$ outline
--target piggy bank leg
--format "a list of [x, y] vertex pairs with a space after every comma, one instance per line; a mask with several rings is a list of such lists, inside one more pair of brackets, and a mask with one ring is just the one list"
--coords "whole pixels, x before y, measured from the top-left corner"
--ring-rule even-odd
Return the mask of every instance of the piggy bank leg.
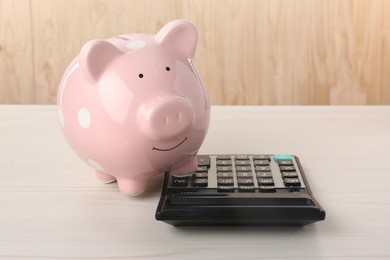
[[101, 171], [96, 170], [96, 175], [97, 179], [103, 183], [111, 183], [116, 181], [116, 178], [113, 176], [108, 174]]
[[171, 173], [176, 176], [182, 176], [191, 175], [198, 169], [197, 157], [195, 156], [192, 158], [186, 163], [172, 170]]
[[118, 185], [121, 192], [129, 195], [134, 196], [141, 194], [145, 189], [147, 184], [147, 180], [143, 180], [125, 179], [118, 179]]

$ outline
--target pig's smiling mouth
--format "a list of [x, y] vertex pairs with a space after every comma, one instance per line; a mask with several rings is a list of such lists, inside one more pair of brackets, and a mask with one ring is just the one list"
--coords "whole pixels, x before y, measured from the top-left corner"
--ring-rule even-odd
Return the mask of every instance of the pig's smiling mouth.
[[188, 138], [185, 137], [180, 143], [173, 147], [166, 149], [164, 149], [153, 147], [152, 150], [163, 151], [170, 151], [178, 147], [185, 142]]

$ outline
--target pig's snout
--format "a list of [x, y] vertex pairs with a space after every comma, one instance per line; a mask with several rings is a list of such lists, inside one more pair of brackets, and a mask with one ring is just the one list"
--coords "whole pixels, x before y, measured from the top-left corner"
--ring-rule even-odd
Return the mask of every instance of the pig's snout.
[[148, 103], [140, 110], [141, 126], [142, 131], [147, 135], [156, 140], [162, 140], [173, 139], [185, 132], [192, 123], [193, 119], [193, 113], [191, 105], [184, 98], [167, 96], [154, 99]]

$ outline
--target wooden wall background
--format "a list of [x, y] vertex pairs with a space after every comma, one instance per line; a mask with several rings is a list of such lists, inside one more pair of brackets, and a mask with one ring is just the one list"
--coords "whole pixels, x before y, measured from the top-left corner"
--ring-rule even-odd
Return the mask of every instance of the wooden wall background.
[[0, 103], [43, 104], [55, 103], [58, 85], [63, 72], [73, 57], [77, 54], [84, 43], [93, 38], [106, 38], [120, 34], [132, 32], [155, 33], [167, 22], [178, 17], [192, 21], [198, 28], [200, 37], [195, 62], [207, 86], [212, 104], [245, 105], [299, 105], [390, 104], [390, 0], [189, 0], [0, 0]]

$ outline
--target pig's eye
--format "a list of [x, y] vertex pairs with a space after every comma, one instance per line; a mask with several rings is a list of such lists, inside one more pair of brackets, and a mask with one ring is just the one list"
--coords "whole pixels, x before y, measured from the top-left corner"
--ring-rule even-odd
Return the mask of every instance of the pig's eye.
[[144, 76], [142, 73], [138, 75], [139, 78], [143, 78]]
[[166, 69], [165, 67], [166, 71], [170, 71], [170, 67], [166, 67]]

